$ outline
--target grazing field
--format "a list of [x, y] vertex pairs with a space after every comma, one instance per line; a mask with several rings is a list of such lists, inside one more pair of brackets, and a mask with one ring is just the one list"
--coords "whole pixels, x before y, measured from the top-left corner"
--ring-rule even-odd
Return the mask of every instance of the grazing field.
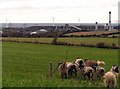
[[66, 36], [75, 35], [81, 36], [82, 35], [95, 35], [93, 34], [98, 35], [104, 34], [115, 33], [120, 32], [120, 31], [92, 31], [88, 32], [77, 32], [65, 34]]
[[55, 45], [39, 44], [22, 43], [12, 42], [3, 42], [2, 45], [2, 65], [3, 71], [2, 69], [3, 77], [2, 81], [3, 83], [3, 87], [51, 87], [49, 86], [54, 87], [104, 87], [103, 81], [101, 79], [100, 81], [96, 80], [93, 82], [90, 80], [83, 80], [82, 78], [81, 82], [78, 78], [79, 78], [79, 74], [78, 73], [77, 78], [69, 78], [62, 81], [61, 77], [57, 70], [53, 75], [53, 82], [49, 81], [49, 77], [45, 75], [48, 74], [49, 74], [49, 62], [52, 61], [53, 63], [53, 69], [55, 69], [57, 65], [57, 63], [65, 60], [65, 54], [67, 49], [68, 51], [68, 56], [67, 61], [75, 61], [77, 57], [79, 57], [83, 59], [88, 59], [97, 61], [98, 60], [103, 60], [106, 64], [107, 65], [103, 66], [108, 72], [113, 64], [118, 65], [118, 50], [114, 49], [107, 49], [93, 48], [85, 47], [67, 46], [59, 46]]
[[[118, 46], [118, 38], [99, 38], [95, 37], [91, 38], [87, 37], [83, 38], [77, 37], [70, 37], [66, 38], [58, 38], [58, 40], [56, 41], [65, 42], [69, 44], [77, 44], [78, 45], [82, 44], [91, 45], [95, 45], [93, 46], [97, 45], [97, 44], [102, 42], [106, 44], [104, 45], [112, 46], [114, 43], [117, 48]], [[53, 38], [15, 38], [5, 37], [1, 39], [4, 41], [11, 41], [15, 42], [13, 41], [22, 42], [27, 42], [30, 43], [28, 42], [35, 43], [45, 43], [50, 44], [52, 42]]]

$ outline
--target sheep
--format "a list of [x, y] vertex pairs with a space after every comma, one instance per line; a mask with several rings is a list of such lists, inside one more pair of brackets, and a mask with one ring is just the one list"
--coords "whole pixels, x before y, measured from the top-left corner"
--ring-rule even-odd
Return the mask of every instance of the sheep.
[[63, 80], [64, 76], [66, 79], [68, 74], [67, 70], [67, 66], [65, 62], [61, 62], [58, 64], [60, 73]]
[[78, 58], [77, 59], [75, 62], [78, 67], [78, 68], [82, 69], [84, 66], [84, 61], [82, 59]]
[[113, 65], [110, 71], [106, 73], [103, 77], [104, 78], [103, 83], [104, 81], [105, 86], [109, 88], [110, 86], [113, 87], [117, 85], [116, 76], [116, 75], [114, 74], [119, 73], [118, 68], [116, 65]]
[[90, 61], [87, 59], [85, 59], [85, 66], [92, 67], [97, 66], [97, 62], [95, 61]]
[[114, 73], [119, 73], [119, 67], [118, 67], [115, 65], [113, 65], [110, 71], [112, 71]]
[[99, 65], [105, 65], [105, 62], [98, 60], [97, 63]]
[[67, 65], [67, 71], [69, 76], [73, 76], [71, 75], [74, 73], [76, 77], [77, 75], [77, 67], [75, 63], [73, 62], [69, 62]]
[[82, 75], [84, 76], [84, 80], [86, 75], [87, 75], [87, 76], [89, 79], [89, 81], [91, 77], [93, 80], [93, 76], [94, 70], [92, 67], [84, 67], [83, 70]]
[[120, 65], [118, 68], [119, 73], [117, 73], [117, 76], [120, 82]]
[[105, 86], [109, 88], [110, 86], [114, 87], [112, 86], [116, 86], [116, 79], [115, 74], [110, 71], [106, 73], [103, 78], [105, 79], [103, 80], [105, 85]]
[[57, 65], [59, 66], [60, 73], [63, 79], [65, 75], [65, 78], [67, 78], [67, 75], [72, 76], [73, 72], [74, 73], [76, 77], [77, 75], [77, 67], [75, 63], [73, 62], [61, 62]]
[[98, 77], [100, 81], [101, 77], [102, 76], [105, 74], [105, 69], [103, 67], [97, 66], [95, 71], [97, 76], [97, 79]]

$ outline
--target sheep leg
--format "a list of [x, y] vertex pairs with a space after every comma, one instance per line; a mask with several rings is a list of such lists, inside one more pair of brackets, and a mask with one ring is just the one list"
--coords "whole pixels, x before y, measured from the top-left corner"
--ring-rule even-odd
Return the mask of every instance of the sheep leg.
[[77, 77], [77, 72], [75, 72], [75, 77]]
[[71, 74], [71, 78], [72, 76], [72, 71], [70, 72]]
[[111, 88], [114, 89], [114, 87]]
[[89, 79], [90, 81], [90, 74], [87, 75]]
[[101, 80], [101, 77], [99, 75], [99, 80]]
[[85, 76], [87, 75], [85, 73], [84, 75], [84, 80], [86, 80]]
[[68, 74], [70, 78], [70, 71], [68, 71]]
[[99, 75], [98, 75], [97, 74], [97, 79], [98, 77], [100, 81], [101, 79]]
[[63, 74], [61, 74], [62, 80], [64, 78]]
[[109, 85], [107, 85], [107, 88], [109, 88]]
[[67, 74], [65, 72], [65, 79], [67, 79]]
[[77, 78], [77, 70], [75, 68], [75, 75]]

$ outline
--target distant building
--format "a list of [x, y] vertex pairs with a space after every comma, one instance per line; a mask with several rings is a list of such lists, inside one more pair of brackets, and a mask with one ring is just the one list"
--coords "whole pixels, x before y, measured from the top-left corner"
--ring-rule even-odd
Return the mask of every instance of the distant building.
[[4, 33], [2, 32], [4, 31], [0, 31], [0, 34]]
[[44, 29], [41, 29], [36, 32], [40, 33], [44, 33], [48, 32], [48, 31]]
[[35, 34], [44, 33], [48, 32], [48, 31], [44, 29], [40, 29], [40, 30], [29, 33], [32, 35]]
[[33, 35], [37, 34], [37, 32], [32, 32], [29, 34]]
[[109, 30], [109, 27], [107, 22], [104, 27], [104, 28], [106, 31]]

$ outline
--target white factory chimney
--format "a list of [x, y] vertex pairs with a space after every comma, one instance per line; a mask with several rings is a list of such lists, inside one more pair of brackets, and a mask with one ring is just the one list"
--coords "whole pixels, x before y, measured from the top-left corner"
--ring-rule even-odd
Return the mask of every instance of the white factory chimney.
[[111, 24], [111, 10], [109, 13], [109, 31], [113, 30], [112, 29]]
[[97, 32], [98, 28], [98, 22], [96, 22], [95, 29]]

